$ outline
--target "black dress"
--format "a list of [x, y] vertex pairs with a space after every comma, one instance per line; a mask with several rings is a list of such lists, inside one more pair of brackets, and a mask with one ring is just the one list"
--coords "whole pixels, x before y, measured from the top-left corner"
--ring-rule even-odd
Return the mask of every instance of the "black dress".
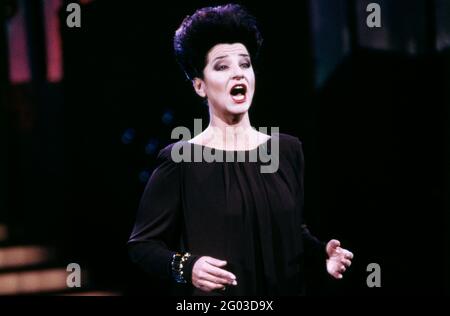
[[[193, 254], [185, 268], [189, 281], [193, 263], [202, 255], [228, 261], [224, 269], [236, 274], [238, 286], [227, 286], [226, 290], [206, 293], [187, 283], [186, 288], [188, 294], [197, 295], [292, 295], [304, 294], [304, 262], [305, 251], [323, 258], [322, 263], [325, 267], [325, 245], [311, 235], [302, 220], [303, 204], [303, 156], [301, 142], [295, 137], [280, 133], [275, 135], [256, 149], [247, 151], [216, 151], [223, 154], [245, 155], [245, 162], [193, 162], [175, 163], [171, 156], [172, 144], [160, 151], [158, 158], [159, 164], [149, 180], [142, 197], [135, 225], [128, 243], [131, 259], [152, 276], [171, 279], [170, 262], [175, 251], [187, 251]], [[261, 147], [271, 153], [273, 140], [278, 140], [279, 152], [279, 169], [274, 173], [261, 173], [260, 167], [269, 162], [249, 162], [250, 154]], [[202, 145], [178, 142], [182, 150], [205, 149]]]

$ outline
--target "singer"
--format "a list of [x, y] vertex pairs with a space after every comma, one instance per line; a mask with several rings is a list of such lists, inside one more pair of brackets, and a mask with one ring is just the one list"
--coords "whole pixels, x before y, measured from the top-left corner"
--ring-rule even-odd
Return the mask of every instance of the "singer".
[[319, 258], [330, 275], [337, 279], [342, 278], [345, 270], [350, 266], [353, 254], [340, 246], [340, 242], [334, 239], [325, 244], [312, 235], [303, 221], [304, 182], [304, 160], [301, 142], [297, 137], [279, 133], [269, 135], [256, 130], [250, 124], [249, 111], [255, 91], [255, 73], [253, 68], [263, 41], [255, 19], [241, 5], [229, 4], [221, 6], [201, 8], [185, 19], [174, 35], [174, 49], [176, 58], [193, 87], [196, 94], [202, 98], [209, 108], [209, 125], [205, 130], [190, 140], [175, 143], [182, 150], [208, 149], [215, 153], [244, 156], [253, 154], [263, 146], [269, 153], [277, 141], [278, 168], [273, 172], [261, 173], [262, 160], [241, 160], [205, 162], [185, 161], [175, 162], [173, 158], [174, 144], [161, 150], [158, 157], [159, 163], [149, 180], [142, 196], [135, 224], [128, 243], [131, 260], [150, 275], [181, 285], [187, 295], [259, 295], [263, 296], [300, 295], [305, 294], [305, 258], [313, 256]]

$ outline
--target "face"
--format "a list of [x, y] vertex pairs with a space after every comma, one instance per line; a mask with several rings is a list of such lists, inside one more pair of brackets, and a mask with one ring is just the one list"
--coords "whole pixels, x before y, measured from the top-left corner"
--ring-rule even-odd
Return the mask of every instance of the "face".
[[219, 44], [213, 47], [207, 54], [207, 63], [203, 71], [204, 79], [194, 78], [194, 87], [198, 95], [202, 97], [206, 97], [210, 108], [217, 113], [228, 114], [241, 114], [247, 112], [251, 104], [254, 93], [255, 85], [255, 77], [251, 62], [249, 53], [244, 45], [240, 43], [232, 44]]

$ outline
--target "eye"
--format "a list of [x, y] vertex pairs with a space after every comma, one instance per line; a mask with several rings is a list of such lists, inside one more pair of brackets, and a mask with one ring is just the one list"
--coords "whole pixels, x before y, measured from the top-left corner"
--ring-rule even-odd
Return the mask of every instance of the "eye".
[[242, 63], [240, 66], [245, 69], [247, 69], [251, 67], [251, 64], [248, 62], [244, 62], [246, 63]]
[[217, 65], [213, 68], [218, 71], [222, 71], [228, 69], [228, 66], [226, 65], [221, 64]]

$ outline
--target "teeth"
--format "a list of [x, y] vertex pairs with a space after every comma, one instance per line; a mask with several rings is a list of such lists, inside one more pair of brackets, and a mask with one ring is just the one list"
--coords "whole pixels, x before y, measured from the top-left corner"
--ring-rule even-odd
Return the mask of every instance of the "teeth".
[[237, 85], [233, 87], [232, 86], [231, 93], [232, 94], [234, 95], [239, 94], [245, 94], [245, 86], [241, 85]]

